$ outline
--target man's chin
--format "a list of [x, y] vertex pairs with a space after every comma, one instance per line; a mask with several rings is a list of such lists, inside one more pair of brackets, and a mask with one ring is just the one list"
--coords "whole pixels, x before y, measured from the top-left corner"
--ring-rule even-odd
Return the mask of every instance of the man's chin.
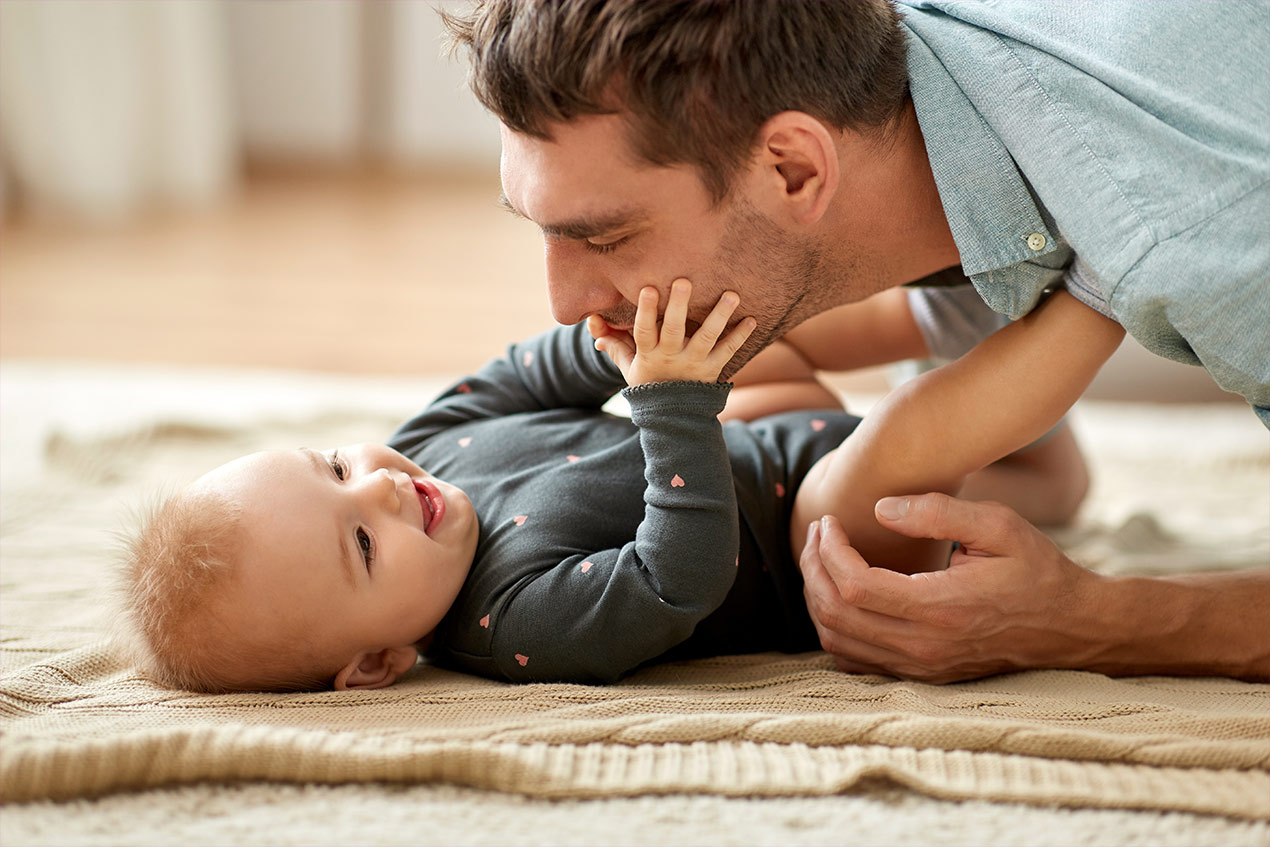
[[756, 355], [763, 349], [771, 343], [771, 339], [756, 340], [752, 334], [722, 370], [718, 381], [730, 381], [735, 374]]

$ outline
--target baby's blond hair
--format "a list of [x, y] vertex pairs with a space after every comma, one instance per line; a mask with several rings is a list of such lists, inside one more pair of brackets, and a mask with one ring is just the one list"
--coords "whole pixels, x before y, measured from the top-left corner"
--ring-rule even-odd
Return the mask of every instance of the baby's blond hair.
[[256, 642], [227, 619], [228, 589], [244, 554], [239, 505], [218, 492], [186, 489], [154, 506], [127, 544], [116, 582], [119, 613], [115, 615], [115, 642], [126, 657], [156, 682], [167, 687], [214, 693], [243, 690], [312, 690], [329, 686], [326, 674], [308, 672], [294, 662], [280, 664], [285, 657], [271, 645]]

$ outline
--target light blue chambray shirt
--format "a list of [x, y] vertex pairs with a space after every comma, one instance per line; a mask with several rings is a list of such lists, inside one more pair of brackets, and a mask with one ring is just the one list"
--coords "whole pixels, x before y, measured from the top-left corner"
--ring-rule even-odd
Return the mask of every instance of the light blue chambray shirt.
[[1263, 2], [1152, 2], [1125, 0], [1090, 2], [954, 2], [899, 0], [908, 39], [910, 87], [936, 183], [965, 271], [988, 306], [1013, 318], [1031, 310], [1046, 287], [1059, 282], [1083, 301], [1119, 322], [1148, 349], [1170, 359], [1204, 366], [1222, 388], [1243, 395], [1270, 428], [1270, 4]]

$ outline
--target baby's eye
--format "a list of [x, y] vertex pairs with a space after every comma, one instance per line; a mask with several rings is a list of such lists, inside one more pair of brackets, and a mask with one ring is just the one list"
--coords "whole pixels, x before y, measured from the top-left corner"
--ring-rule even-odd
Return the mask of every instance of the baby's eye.
[[330, 463], [333, 472], [339, 481], [344, 481], [347, 476], [347, 467], [343, 459], [339, 456], [338, 451], [334, 451], [331, 456]]
[[366, 566], [368, 570], [374, 558], [374, 547], [373, 542], [369, 535], [363, 528], [359, 527], [356, 532], [356, 538]]

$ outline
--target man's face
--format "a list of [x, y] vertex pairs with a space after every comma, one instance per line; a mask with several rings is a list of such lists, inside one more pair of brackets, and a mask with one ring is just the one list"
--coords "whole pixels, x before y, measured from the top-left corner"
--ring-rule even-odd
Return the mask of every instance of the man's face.
[[398, 452], [381, 444], [359, 444], [327, 451], [281, 450], [253, 454], [216, 469], [195, 485], [211, 486], [242, 506], [240, 567], [231, 603], [239, 626], [278, 644], [300, 636], [333, 672], [360, 652], [412, 645], [433, 631], [454, 600], [470, 568], [477, 540], [477, 518], [464, 492], [429, 475]]
[[503, 128], [501, 171], [505, 204], [515, 213], [537, 223], [543, 232], [549, 296], [554, 319], [568, 325], [598, 314], [612, 329], [625, 330], [632, 326], [639, 292], [645, 285], [657, 287], [665, 304], [672, 280], [686, 276], [694, 285], [689, 311], [690, 329], [702, 320], [725, 290], [736, 290], [742, 299], [732, 325], [749, 314], [757, 319], [757, 328], [723, 374], [729, 375], [761, 348], [825, 307], [815, 282], [821, 273], [819, 253], [808, 240], [781, 229], [749, 202], [744, 172], [730, 197], [716, 207], [694, 168], [685, 165], [660, 167], [639, 163], [629, 149], [620, 115], [587, 116], [553, 128], [553, 140], [541, 140]]

